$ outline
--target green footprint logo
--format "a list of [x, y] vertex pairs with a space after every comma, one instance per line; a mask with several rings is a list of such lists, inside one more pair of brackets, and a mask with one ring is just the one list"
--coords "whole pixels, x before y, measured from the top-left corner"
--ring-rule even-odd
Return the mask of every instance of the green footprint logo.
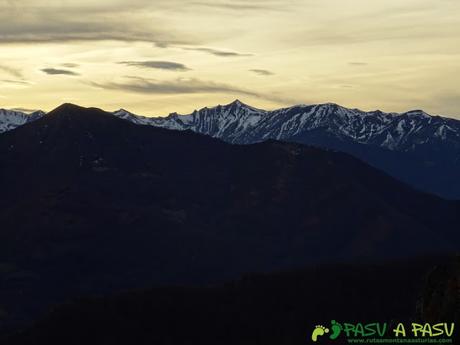
[[340, 334], [341, 334], [342, 328], [341, 324], [336, 322], [337, 321], [333, 320], [331, 322], [331, 328], [332, 332], [329, 338], [333, 340], [337, 339]]
[[323, 336], [324, 334], [329, 332], [329, 329], [321, 325], [317, 325], [313, 331], [311, 337], [312, 341], [315, 342], [318, 340], [318, 336]]

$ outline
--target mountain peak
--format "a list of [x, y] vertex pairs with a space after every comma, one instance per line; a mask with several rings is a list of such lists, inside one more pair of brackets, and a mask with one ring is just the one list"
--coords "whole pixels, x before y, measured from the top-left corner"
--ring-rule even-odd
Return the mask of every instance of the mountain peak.
[[227, 105], [225, 106], [228, 107], [242, 107], [251, 108], [250, 106], [242, 102], [238, 99], [235, 99], [235, 100]]
[[238, 99], [235, 99], [234, 101], [229, 104], [232, 105], [243, 105], [245, 104]]
[[70, 103], [64, 103], [59, 106], [47, 114], [47, 117], [51, 117], [70, 118], [74, 119], [79, 118], [86, 118], [86, 119], [98, 117], [103, 117], [112, 116], [112, 114], [106, 112], [98, 108], [89, 107], [89, 108]]
[[112, 113], [132, 113], [127, 110], [123, 108], [121, 108], [117, 110]]
[[414, 109], [416, 110], [411, 110], [405, 113], [405, 115], [412, 116], [417, 116], [423, 118], [430, 118], [431, 116], [422, 110], [418, 109]]
[[226, 105], [221, 106], [222, 108], [232, 110], [230, 111], [234, 110], [245, 109], [243, 110], [254, 112], [264, 113], [267, 111], [260, 109], [256, 108], [247, 104], [243, 102], [238, 99], [237, 99], [232, 102]]
[[73, 113], [85, 111], [89, 109], [89, 108], [82, 107], [72, 103], [64, 103], [53, 109], [50, 113], [49, 111], [49, 115], [55, 115], [65, 113]]

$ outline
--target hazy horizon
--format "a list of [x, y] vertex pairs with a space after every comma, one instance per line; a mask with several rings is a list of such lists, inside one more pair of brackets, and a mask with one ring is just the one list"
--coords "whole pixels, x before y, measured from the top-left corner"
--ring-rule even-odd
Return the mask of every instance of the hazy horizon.
[[[96, 105], [89, 105], [88, 108], [98, 108], [107, 112], [113, 112], [121, 110], [127, 111], [135, 115], [149, 117], [166, 117], [172, 114], [184, 115], [188, 115], [194, 112], [207, 108], [213, 108], [219, 106], [224, 106], [229, 105], [234, 102], [238, 101], [251, 107], [264, 111], [275, 111], [280, 109], [298, 106], [307, 106], [329, 104], [334, 104], [349, 109], [356, 109], [367, 112], [378, 111], [383, 111], [378, 108], [365, 110], [354, 107], [347, 107], [341, 104], [338, 104], [334, 102], [316, 103], [317, 104], [309, 103], [311, 104], [303, 103], [296, 103], [289, 106], [283, 107], [264, 108], [256, 107], [241, 99], [234, 99], [226, 103], [220, 103], [205, 105], [202, 107], [196, 108], [196, 107], [184, 112], [178, 112], [174, 111], [162, 114], [158, 114], [140, 113], [121, 107], [110, 109], [106, 109]], [[28, 114], [38, 111], [43, 111], [47, 113], [66, 103], [73, 104], [77, 106], [81, 106], [83, 105], [69, 102], [65, 102], [56, 105], [49, 110], [39, 109], [40, 108], [30, 109], [18, 107], [8, 108], [0, 106], [0, 109], [4, 109], [21, 112]], [[410, 109], [400, 112], [395, 112], [389, 111], [385, 113], [398, 115], [413, 111], [421, 110], [424, 111], [424, 109], [417, 109]], [[453, 116], [442, 114], [433, 114], [428, 113], [428, 115], [446, 117], [444, 118], [460, 119]]]
[[420, 108], [430, 114], [459, 118], [460, 95], [456, 83], [460, 68], [460, 48], [456, 42], [460, 33], [459, 2], [452, 0], [419, 0], [367, 2], [363, 0], [342, 1], [332, 0], [317, 2], [309, 0], [191, 1], [179, 0], [159, 1], [135, 0], [128, 4], [119, 0], [83, 1], [67, 0], [0, 0], [0, 49], [2, 56], [0, 63], [0, 107], [50, 110], [65, 102], [111, 110], [122, 108], [141, 115], [162, 116], [172, 112], [187, 113], [203, 107], [229, 103], [237, 98], [252, 106], [268, 110], [298, 104], [336, 103], [349, 108], [358, 108], [366, 111], [378, 109], [387, 112], [402, 112]]

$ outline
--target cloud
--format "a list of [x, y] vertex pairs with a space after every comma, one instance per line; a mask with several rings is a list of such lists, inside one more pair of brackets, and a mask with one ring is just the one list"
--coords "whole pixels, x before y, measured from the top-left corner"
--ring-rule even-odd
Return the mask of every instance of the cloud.
[[214, 1], [212, 2], [200, 2], [192, 2], [191, 5], [204, 7], [221, 9], [226, 10], [240, 11], [251, 10], [257, 11], [264, 10], [282, 10], [282, 7], [275, 7], [272, 5], [268, 5], [260, 3], [219, 3]]
[[[155, 37], [147, 33], [124, 32], [110, 31], [110, 27], [106, 30], [98, 25], [91, 29], [91, 23], [76, 23], [76, 31], [70, 31], [71, 27], [68, 26], [68, 23], [61, 23], [62, 27], [66, 27], [66, 30], [59, 32], [60, 27], [52, 28], [47, 28], [40, 33], [34, 33], [35, 29], [34, 27], [30, 27], [30, 32], [21, 32], [7, 33], [0, 35], [0, 43], [59, 43], [85, 41], [111, 41], [134, 42], [155, 42]], [[181, 41], [175, 41], [173, 40], [167, 44], [176, 43], [184, 43]], [[2, 26], [0, 23], [0, 31], [2, 30]], [[84, 27], [83, 31], [80, 27]]]
[[[143, 42], [154, 43], [157, 47], [182, 46], [204, 46], [210, 40], [214, 41], [218, 37], [232, 37], [232, 32], [225, 33], [221, 30], [201, 30], [199, 26], [191, 28], [188, 24], [188, 18], [202, 17], [214, 20], [214, 16], [209, 18], [206, 8], [198, 8], [204, 6], [209, 7], [211, 13], [215, 13], [215, 7], [227, 9], [232, 12], [236, 10], [252, 9], [262, 11], [269, 8], [282, 8], [280, 1], [259, 1], [253, 0], [233, 2], [229, 4], [224, 1], [213, 1], [203, 0], [194, 2], [185, 0], [158, 0], [154, 2], [146, 0], [134, 0], [129, 2], [117, 0], [82, 1], [70, 0], [10, 0], [0, 0], [0, 44], [21, 43], [25, 44], [44, 43], [57, 43], [97, 41]], [[247, 55], [234, 52], [204, 48], [203, 51], [218, 56], [234, 56]]]
[[0, 70], [5, 72], [13, 76], [18, 78], [22, 78], [22, 74], [20, 70], [18, 69], [3, 65], [0, 65]]
[[30, 85], [30, 83], [24, 80], [15, 80], [4, 79], [0, 80], [3, 83], [18, 85]]
[[269, 76], [274, 75], [274, 73], [268, 70], [260, 69], [250, 69], [249, 71], [259, 75], [262, 76]]
[[93, 86], [105, 89], [113, 90], [117, 90], [147, 94], [184, 94], [207, 93], [231, 93], [259, 97], [257, 93], [239, 88], [231, 85], [209, 81], [205, 81], [193, 78], [189, 79], [180, 78], [170, 81], [162, 81], [137, 77], [127, 77], [130, 81], [117, 83], [116, 82], [96, 83], [91, 83]]
[[220, 50], [211, 48], [203, 47], [184, 47], [181, 49], [189, 51], [197, 51], [202, 52], [221, 57], [236, 57], [253, 56], [253, 54], [247, 53], [242, 53], [230, 51]]
[[79, 75], [79, 74], [73, 71], [64, 69], [50, 68], [43, 68], [45, 69], [41, 69], [41, 71], [49, 75], [66, 75], [75, 76]]
[[119, 64], [124, 64], [124, 65], [137, 67], [144, 68], [149, 68], [166, 70], [175, 71], [186, 71], [191, 70], [183, 64], [179, 63], [172, 62], [166, 61], [121, 61], [123, 62], [119, 62]]
[[81, 1], [40, 1], [16, 0], [4, 5], [0, 3], [0, 43], [57, 43], [79, 41], [98, 41], [111, 40], [129, 42], [141, 41], [145, 42], [175, 44], [197, 44], [194, 40], [186, 38], [188, 33], [176, 33], [175, 29], [161, 20], [162, 16], [168, 9], [166, 1], [162, 1], [157, 7], [148, 1], [134, 0], [129, 5], [120, 1], [101, 0], [97, 2]]
[[156, 41], [158, 42], [154, 42], [154, 45], [158, 48], [167, 48], [171, 45], [170, 44], [169, 42], [160, 41]]
[[187, 51], [194, 51], [201, 52], [221, 57], [242, 57], [255, 56], [251, 53], [244, 53], [226, 50], [217, 49], [208, 47], [202, 47], [186, 46], [179, 44], [173, 44], [170, 42], [163, 41], [161, 42], [156, 42], [154, 43], [157, 48], [172, 48], [170, 47], [181, 49]]
[[79, 67], [79, 64], [73, 63], [62, 63], [61, 66], [69, 68], [75, 68]]
[[[299, 33], [291, 37], [292, 42], [296, 42], [305, 46], [343, 46], [353, 44], [361, 44], [398, 41], [403, 42], [409, 42], [410, 45], [419, 44], [435, 39], [444, 39], [457, 37], [457, 31], [455, 26], [448, 22], [442, 25], [427, 25], [414, 26], [412, 21], [406, 21], [396, 18], [389, 19], [383, 23], [379, 22], [373, 22], [365, 15], [353, 19], [346, 17], [337, 19], [333, 26], [328, 21], [306, 30], [300, 30]], [[336, 30], [337, 27], [341, 27], [341, 30]], [[351, 21], [354, 25], [348, 25]]]
[[17, 107], [16, 108], [12, 108], [9, 110], [17, 111], [29, 114], [40, 110], [36, 109], [31, 109], [27, 108]]

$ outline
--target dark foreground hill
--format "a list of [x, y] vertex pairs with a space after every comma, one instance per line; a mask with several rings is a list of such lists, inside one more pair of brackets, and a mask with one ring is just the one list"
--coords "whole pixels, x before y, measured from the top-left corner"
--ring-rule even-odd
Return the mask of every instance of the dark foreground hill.
[[[212, 287], [186, 288], [169, 287], [144, 290], [101, 298], [87, 298], [59, 307], [33, 326], [22, 332], [5, 338], [4, 345], [100, 345], [104, 344], [117, 345], [135, 344], [140, 345], [162, 344], [193, 345], [233, 345], [252, 344], [256, 345], [311, 344], [312, 329], [318, 324], [330, 327], [331, 319], [341, 323], [388, 323], [390, 328], [401, 322], [407, 325], [411, 322], [426, 323], [459, 322], [460, 311], [457, 307], [460, 301], [457, 291], [459, 284], [460, 262], [444, 258], [427, 258], [420, 260], [369, 265], [326, 265], [288, 273], [264, 275], [249, 275], [232, 283]], [[347, 344], [344, 334], [336, 340], [330, 340], [327, 334], [319, 340], [321, 344]], [[394, 337], [390, 330], [386, 338]], [[460, 340], [457, 329], [454, 336]]]
[[75, 296], [157, 284], [182, 284], [215, 282], [237, 277], [242, 273], [291, 269], [313, 263], [380, 260], [432, 253], [448, 253], [458, 249], [459, 204], [418, 192], [347, 155], [290, 144], [270, 142], [244, 146], [231, 145], [202, 135], [131, 124], [101, 110], [65, 104], [40, 119], [0, 136], [1, 169], [0, 174], [0, 314], [4, 320], [20, 321], [38, 313], [46, 306]]

